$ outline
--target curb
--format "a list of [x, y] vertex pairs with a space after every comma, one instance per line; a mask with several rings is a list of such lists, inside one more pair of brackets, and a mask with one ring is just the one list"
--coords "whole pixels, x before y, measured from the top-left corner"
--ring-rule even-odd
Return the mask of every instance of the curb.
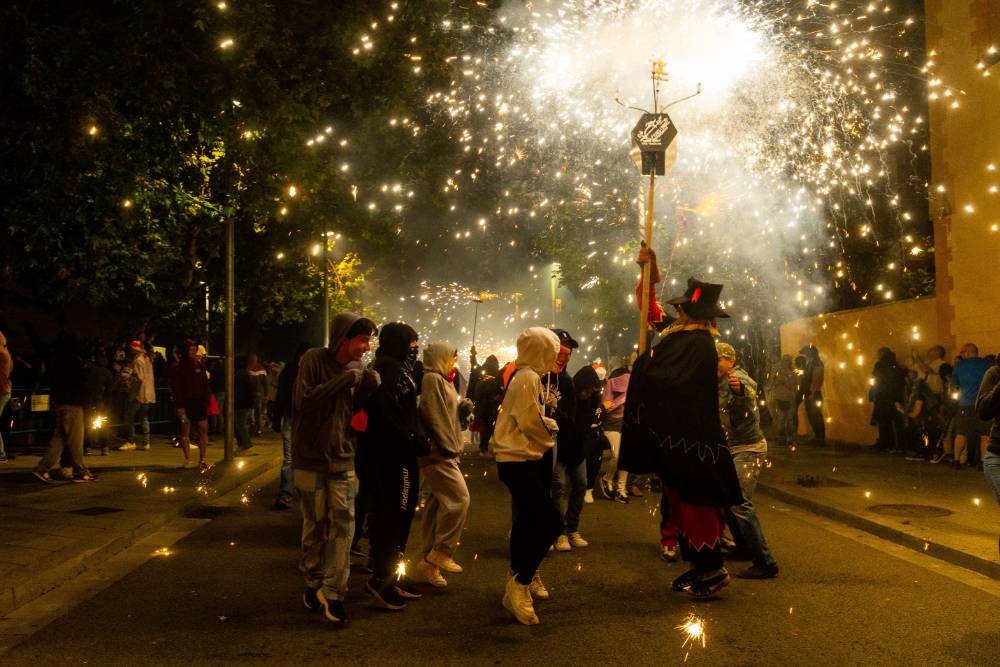
[[224, 495], [275, 467], [280, 466], [282, 457], [279, 451], [272, 457], [265, 457], [232, 477], [220, 477], [216, 491], [212, 498], [194, 498], [170, 510], [165, 510], [130, 528], [121, 533], [92, 545], [80, 552], [78, 548], [61, 557], [62, 551], [53, 554], [37, 566], [38, 574], [7, 589], [0, 591], [0, 618], [34, 600], [128, 548], [143, 538], [153, 533], [173, 519], [187, 515], [209, 504], [216, 497]]
[[996, 580], [1000, 580], [1000, 564], [974, 556], [956, 549], [921, 538], [852, 513], [811, 500], [771, 485], [758, 483], [757, 491], [787, 504], [804, 509], [814, 514], [840, 522], [912, 550], [978, 573]]

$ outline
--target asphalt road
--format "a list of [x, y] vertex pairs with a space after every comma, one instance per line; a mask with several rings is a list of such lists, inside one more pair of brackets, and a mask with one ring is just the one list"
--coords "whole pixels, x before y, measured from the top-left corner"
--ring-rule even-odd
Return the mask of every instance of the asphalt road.
[[[500, 604], [506, 566], [505, 536], [509, 518], [509, 499], [490, 463], [475, 459], [464, 462], [473, 498], [467, 530], [457, 556], [467, 573], [450, 576], [447, 591], [431, 591], [400, 614], [373, 609], [363, 591], [364, 575], [352, 575], [349, 608], [353, 624], [345, 630], [330, 629], [300, 603], [302, 584], [296, 569], [298, 513], [270, 511], [275, 485], [268, 485], [244, 504], [227, 510], [171, 547], [171, 555], [153, 558], [91, 598], [83, 600], [2, 658], [3, 665], [298, 665], [302, 664], [427, 665], [477, 664], [726, 665], [1000, 665], [1000, 597], [933, 571], [938, 566], [922, 555], [902, 558], [799, 512], [758, 497], [764, 529], [782, 568], [779, 579], [764, 581], [735, 580], [718, 601], [696, 602], [669, 590], [669, 582], [685, 566], [659, 561], [654, 501], [622, 506], [603, 501], [585, 507], [581, 528], [592, 546], [545, 559], [542, 571], [553, 597], [537, 604], [542, 625], [530, 629], [516, 624]], [[705, 620], [706, 646], [682, 647], [684, 636], [675, 628], [691, 613]]]

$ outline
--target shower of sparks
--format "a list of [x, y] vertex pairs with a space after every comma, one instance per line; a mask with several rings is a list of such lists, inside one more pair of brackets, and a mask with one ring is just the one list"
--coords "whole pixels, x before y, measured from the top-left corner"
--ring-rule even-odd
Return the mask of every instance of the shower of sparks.
[[684, 637], [682, 648], [694, 647], [696, 645], [700, 644], [702, 648], [706, 648], [707, 636], [705, 630], [705, 621], [701, 618], [692, 613], [687, 616], [683, 622], [675, 627]]
[[397, 581], [402, 580], [406, 576], [407, 570], [406, 564], [405, 560], [400, 560], [397, 565], [395, 572]]

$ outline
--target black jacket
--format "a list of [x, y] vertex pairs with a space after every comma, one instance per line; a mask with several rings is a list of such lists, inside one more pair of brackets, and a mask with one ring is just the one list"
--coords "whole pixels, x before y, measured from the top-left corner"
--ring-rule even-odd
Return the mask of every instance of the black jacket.
[[[586, 365], [572, 377], [574, 396], [574, 415], [572, 420], [565, 420], [561, 423], [558, 438], [557, 460], [567, 465], [577, 465], [585, 458], [588, 450], [588, 440], [596, 439], [599, 430], [602, 393], [600, 389], [600, 382], [596, 372], [591, 366]], [[578, 393], [586, 388], [590, 388], [594, 391], [588, 399], [580, 400]]]
[[668, 329], [659, 343], [637, 360], [633, 367], [625, 405], [619, 467], [634, 473], [657, 472], [666, 485], [676, 489], [683, 501], [693, 504], [726, 507], [742, 503], [742, 492], [719, 416], [717, 364], [718, 358], [712, 333], [704, 329]]
[[989, 452], [1000, 455], [1000, 366], [994, 366], [985, 373], [976, 401], [976, 410], [980, 419], [992, 421], [987, 448]]
[[368, 417], [366, 430], [360, 438], [360, 452], [365, 459], [373, 463], [383, 460], [413, 459], [429, 452], [429, 444], [420, 432], [417, 405], [418, 390], [411, 372], [407, 367], [407, 358], [412, 342], [417, 340], [417, 334], [410, 326], [400, 323], [389, 323], [382, 328], [373, 368], [381, 378], [381, 384], [365, 403], [364, 409]]

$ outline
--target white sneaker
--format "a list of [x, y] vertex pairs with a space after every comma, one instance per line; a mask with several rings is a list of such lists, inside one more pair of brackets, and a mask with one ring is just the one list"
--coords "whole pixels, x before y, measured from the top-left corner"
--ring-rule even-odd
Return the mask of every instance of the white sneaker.
[[566, 552], [571, 551], [571, 546], [570, 541], [566, 534], [560, 534], [556, 540], [554, 545], [556, 550], [562, 552]]
[[432, 564], [441, 570], [450, 573], [463, 573], [463, 568], [449, 556], [441, 552], [432, 549], [425, 557], [426, 561]]
[[440, 570], [434, 565], [423, 559], [415, 568], [418, 580], [422, 580], [437, 588], [443, 588], [447, 587], [447, 582], [441, 574]]
[[197, 467], [197, 464], [189, 459], [186, 459], [181, 467], [183, 469], [189, 469]]
[[506, 584], [502, 604], [515, 618], [520, 623], [526, 625], [539, 625], [539, 619], [533, 608], [532, 597], [529, 586], [519, 585], [513, 576], [508, 579]]
[[136, 443], [129, 441], [127, 441], [117, 448], [121, 451], [136, 450]]
[[532, 597], [537, 599], [544, 600], [548, 599], [550, 596], [549, 592], [543, 583], [537, 570], [529, 587], [528, 587]]
[[589, 546], [589, 542], [586, 541], [579, 532], [573, 532], [568, 536], [568, 540], [571, 546], [575, 548], [583, 548]]
[[590, 488], [585, 492], [584, 501], [587, 504], [594, 504], [593, 492]]
[[672, 563], [678, 561], [678, 548], [675, 546], [661, 545], [661, 557], [664, 561]]

